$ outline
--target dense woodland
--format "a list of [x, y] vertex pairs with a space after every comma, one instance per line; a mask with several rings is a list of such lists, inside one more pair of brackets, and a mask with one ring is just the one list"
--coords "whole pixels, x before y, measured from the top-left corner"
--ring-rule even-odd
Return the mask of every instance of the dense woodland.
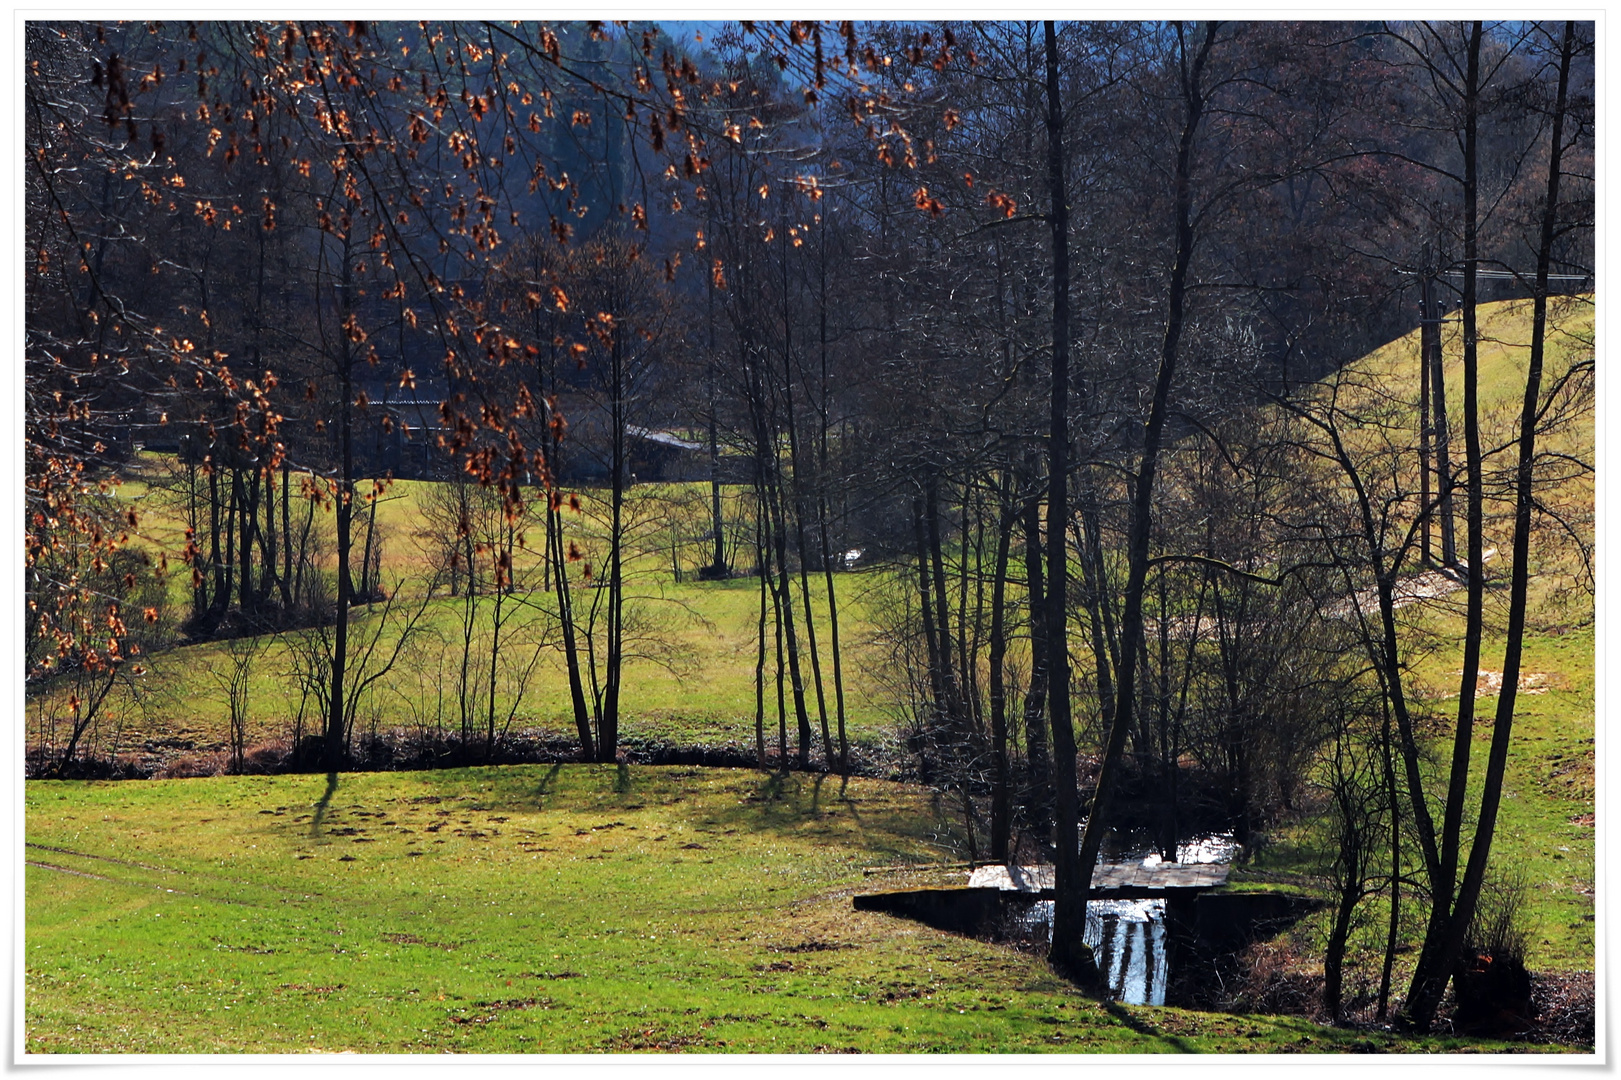
[[[1196, 819], [1249, 835], [1314, 789], [1325, 793], [1334, 892], [1322, 1007], [1338, 1018], [1346, 936], [1371, 903], [1390, 913], [1378, 1006], [1425, 1030], [1478, 928], [1527, 626], [1551, 592], [1592, 589], [1591, 459], [1572, 434], [1592, 422], [1592, 344], [1558, 330], [1593, 292], [1594, 27], [1575, 23], [565, 24], [29, 23], [26, 31], [27, 683], [61, 721], [41, 767], [59, 773], [93, 749], [87, 734], [179, 643], [297, 635], [301, 660], [288, 692], [310, 703], [304, 765], [349, 768], [357, 723], [432, 601], [460, 604], [459, 740], [472, 755], [510, 728], [542, 651], [563, 656], [580, 759], [612, 762], [637, 703], [620, 695], [626, 657], [657, 650], [624, 593], [652, 525], [637, 493], [659, 453], [685, 455], [696, 579], [758, 581], [753, 744], [762, 767], [851, 770], [837, 577], [881, 574], [886, 686], [923, 779], [958, 800], [987, 857], [1055, 860], [1059, 882], [1051, 961], [1084, 984], [1096, 977], [1080, 925], [1093, 865], [1121, 806], [1157, 806], [1156, 839], [1170, 858]], [[1480, 404], [1478, 308], [1508, 298], [1531, 306], [1530, 366], [1507, 411]], [[422, 514], [439, 541], [427, 576], [406, 582], [384, 574], [376, 509], [401, 477], [439, 482]], [[1450, 582], [1465, 647], [1450, 698], [1416, 684], [1411, 667], [1431, 647], [1409, 602], [1414, 581]], [[158, 554], [115, 484], [140, 459], [184, 526], [184, 550]], [[1422, 325], [1421, 396], [1411, 399], [1346, 364]], [[1401, 904], [1424, 914], [1409, 987], [1392, 986]], [[1479, 672], [1501, 664], [1494, 716], [1474, 715]], [[1469, 746], [1490, 727], [1489, 764], [1471, 779]], [[1462, 352], [1462, 385], [1448, 384], [1443, 349]]]

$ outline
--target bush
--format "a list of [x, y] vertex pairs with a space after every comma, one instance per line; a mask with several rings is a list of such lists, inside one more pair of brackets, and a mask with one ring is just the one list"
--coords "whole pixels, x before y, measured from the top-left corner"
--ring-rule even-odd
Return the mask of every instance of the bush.
[[220, 750], [188, 754], [175, 758], [155, 773], [153, 779], [186, 779], [221, 776], [227, 773], [230, 763], [230, 755], [228, 751]]
[[1289, 937], [1254, 943], [1239, 954], [1239, 981], [1235, 992], [1227, 1006], [1231, 1011], [1270, 1014], [1311, 1016], [1316, 1012], [1321, 1002], [1323, 978], [1321, 970], [1301, 954], [1299, 944]]
[[1468, 1032], [1509, 1034], [1527, 1031], [1533, 1022], [1532, 979], [1524, 964], [1527, 940], [1521, 917], [1528, 885], [1521, 870], [1499, 875], [1489, 874], [1483, 884], [1475, 915], [1465, 936], [1454, 978], [1457, 1029]]

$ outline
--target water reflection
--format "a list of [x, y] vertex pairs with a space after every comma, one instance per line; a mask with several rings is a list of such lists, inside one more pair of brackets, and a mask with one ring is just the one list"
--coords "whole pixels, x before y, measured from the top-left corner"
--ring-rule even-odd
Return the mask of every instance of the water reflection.
[[[1099, 969], [1105, 975], [1111, 998], [1129, 1004], [1164, 1005], [1167, 981], [1164, 900], [1097, 900], [1088, 902], [1084, 939], [1093, 949]], [[1037, 940], [1050, 940], [1053, 901], [1038, 901], [1032, 905], [1026, 917], [1025, 929]]]
[[[1160, 854], [1151, 835], [1144, 831], [1107, 836], [1098, 863], [1123, 863], [1140, 862], [1146, 866], [1161, 866], [1165, 861]], [[1230, 831], [1191, 838], [1177, 843], [1176, 862], [1180, 864], [1204, 864], [1233, 862], [1239, 847]]]
[[[1143, 900], [1095, 900], [1088, 902], [1084, 940], [1093, 948], [1099, 970], [1105, 974], [1111, 998], [1129, 1004], [1164, 1005], [1167, 985], [1165, 902], [1161, 899]], [[1177, 845], [1177, 862], [1183, 864], [1231, 863], [1238, 849], [1231, 832], [1192, 838]], [[1139, 862], [1147, 867], [1161, 865], [1164, 861], [1149, 837], [1127, 834], [1102, 854], [1099, 862], [1118, 863]], [[1024, 929], [1036, 940], [1050, 941], [1053, 901], [1034, 902], [1026, 916]]]

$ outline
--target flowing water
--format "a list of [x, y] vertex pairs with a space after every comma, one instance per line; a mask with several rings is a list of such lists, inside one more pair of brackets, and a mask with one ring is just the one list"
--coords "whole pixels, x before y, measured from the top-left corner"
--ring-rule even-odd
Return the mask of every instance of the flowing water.
[[[1084, 939], [1094, 950], [1099, 970], [1104, 974], [1112, 999], [1129, 1004], [1164, 1005], [1167, 985], [1166, 940], [1163, 899], [1143, 900], [1095, 900], [1088, 902]], [[1237, 849], [1230, 833], [1191, 839], [1177, 847], [1177, 863], [1229, 863]], [[1030, 909], [1023, 925], [1034, 939], [1050, 939], [1053, 901], [1037, 901]], [[1146, 865], [1159, 865], [1163, 861], [1159, 852], [1130, 846], [1105, 854], [1106, 861], [1113, 863], [1140, 861]]]
[[[1231, 832], [1188, 839], [1178, 844], [1175, 861], [1180, 864], [1230, 863], [1239, 849]], [[1107, 861], [1123, 862], [1138, 859], [1146, 866], [1160, 865], [1164, 860], [1157, 851], [1144, 847], [1128, 847]]]
[[[1084, 940], [1093, 948], [1100, 971], [1104, 974], [1112, 999], [1129, 1004], [1164, 1005], [1167, 979], [1164, 916], [1164, 900], [1096, 900], [1088, 902]], [[1036, 940], [1050, 939], [1053, 901], [1045, 900], [1034, 903], [1025, 917], [1024, 927]]]

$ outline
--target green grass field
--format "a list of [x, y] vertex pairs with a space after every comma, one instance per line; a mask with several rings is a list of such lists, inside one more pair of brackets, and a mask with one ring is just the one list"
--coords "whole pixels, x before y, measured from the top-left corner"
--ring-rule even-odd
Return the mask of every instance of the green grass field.
[[25, 1043], [28, 1053], [359, 1052], [1145, 1052], [1490, 1051], [1504, 1046], [1458, 1038], [1399, 1040], [1389, 1034], [1331, 1030], [1297, 1018], [1210, 1014], [1094, 1003], [1053, 977], [1040, 958], [850, 907], [853, 892], [939, 880], [940, 873], [863, 876], [862, 867], [939, 860], [950, 830], [924, 791], [890, 783], [716, 770], [528, 766], [400, 774], [264, 777], [130, 783], [29, 783]]
[[[678, 743], [752, 742], [758, 579], [709, 583], [650, 581], [629, 604], [645, 622], [658, 624], [643, 642], [632, 642], [622, 685], [622, 735]], [[124, 710], [116, 733], [102, 736], [102, 753], [137, 747], [147, 739], [186, 739], [202, 747], [224, 745], [229, 737], [229, 704], [217, 678], [230, 668], [230, 647], [218, 641], [170, 648], [148, 658], [144, 708]], [[437, 695], [445, 692], [458, 670], [461, 601], [443, 595], [430, 603], [418, 635], [365, 711], [384, 727], [431, 725]], [[892, 705], [874, 674], [881, 655], [864, 612], [864, 593], [876, 581], [874, 575], [838, 574], [847, 722], [852, 740], [869, 743], [887, 738], [894, 726]], [[250, 678], [248, 743], [280, 738], [292, 729], [297, 702], [289, 643], [284, 637], [267, 636]], [[520, 705], [512, 727], [570, 737], [575, 730], [562, 651], [547, 645]], [[503, 633], [511, 644], [503, 656], [527, 658], [538, 629], [551, 621], [543, 615], [522, 611]], [[825, 640], [821, 645], [829, 715], [835, 716], [831, 663]], [[772, 659], [767, 657], [768, 729], [776, 730]], [[354, 624], [363, 634], [379, 609], [356, 609]], [[808, 658], [804, 662], [808, 704], [815, 724], [815, 699]], [[445, 700], [440, 721], [448, 730], [456, 726], [454, 702]], [[813, 608], [825, 629], [825, 595], [813, 597]], [[551, 597], [536, 596], [533, 601], [549, 610]], [[504, 682], [500, 705], [504, 711], [510, 699]], [[47, 696], [34, 704], [36, 710], [52, 703]], [[386, 651], [394, 637], [387, 634], [380, 645]]]
[[[700, 582], [691, 575], [704, 549], [690, 543], [681, 549], [687, 573], [677, 582], [667, 553], [641, 528], [627, 564], [627, 656], [623, 679], [621, 732], [627, 737], [682, 743], [752, 742], [759, 580], [752, 577]], [[229, 739], [229, 707], [217, 677], [230, 666], [229, 647], [220, 641], [171, 647], [145, 657], [141, 707], [125, 702], [116, 722], [96, 731], [98, 751], [111, 754], [153, 740], [185, 740], [202, 747], [223, 747]], [[413, 643], [363, 713], [382, 728], [456, 723], [453, 703], [439, 702], [449, 712], [427, 716], [458, 670], [463, 603], [442, 586], [428, 605]], [[547, 589], [532, 550], [517, 559], [520, 589], [508, 602], [507, 658], [527, 657], [542, 635], [548, 638], [512, 726], [567, 737], [575, 732], [565, 668], [555, 626], [555, 598]], [[883, 741], [894, 728], [894, 704], [880, 677], [884, 653], [869, 603], [890, 581], [886, 571], [836, 573], [847, 725], [855, 742]], [[420, 602], [430, 573], [421, 509], [438, 484], [399, 480], [377, 504], [384, 554], [382, 573], [402, 609]], [[279, 739], [291, 732], [298, 701], [287, 638], [267, 635], [250, 679], [248, 741]], [[142, 525], [136, 543], [154, 556], [165, 553], [176, 568], [185, 535], [170, 496], [139, 479], [122, 484], [119, 495], [138, 509]], [[825, 583], [813, 573], [811, 586], [829, 715], [835, 714]], [[567, 516], [569, 533], [590, 557], [599, 538], [597, 492], [584, 491], [585, 514]], [[631, 493], [654, 508], [678, 504], [705, 485], [639, 485]], [[171, 610], [188, 611], [191, 591], [185, 573], [169, 573]], [[356, 608], [351, 617], [360, 635], [381, 615], [381, 604]], [[36, 731], [41, 710], [62, 709], [61, 695], [46, 692], [33, 701]], [[576, 587], [574, 604], [583, 625], [595, 590]], [[802, 659], [809, 708], [816, 709], [809, 658]], [[491, 599], [481, 598], [480, 635], [487, 636]], [[148, 454], [147, 472], [160, 472], [164, 462]], [[379, 643], [385, 653], [395, 640], [391, 627]], [[774, 700], [768, 700], [768, 727], [775, 728]], [[541, 544], [538, 524], [529, 538], [531, 549]], [[771, 680], [775, 659], [767, 656], [767, 680]], [[330, 511], [317, 521], [330, 529]], [[796, 616], [802, 617], [796, 580]], [[502, 711], [510, 700], [503, 685]]]

